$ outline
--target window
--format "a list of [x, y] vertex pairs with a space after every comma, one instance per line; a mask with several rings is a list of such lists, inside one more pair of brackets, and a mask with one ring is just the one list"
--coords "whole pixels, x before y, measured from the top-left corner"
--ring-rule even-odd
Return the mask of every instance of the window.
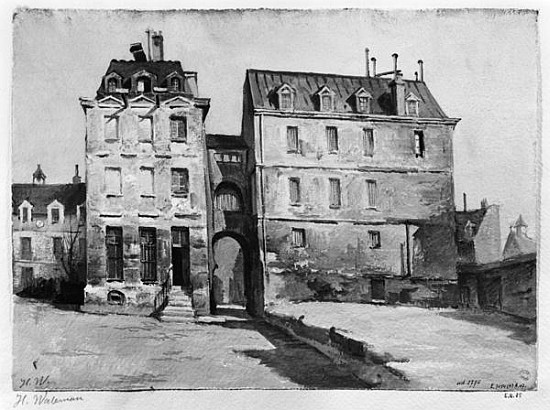
[[411, 99], [406, 101], [406, 107], [407, 115], [412, 116], [418, 116], [418, 108], [419, 102], [415, 100]]
[[292, 96], [290, 91], [284, 91], [279, 94], [279, 105], [280, 109], [292, 109]]
[[157, 280], [156, 270], [157, 266], [156, 257], [156, 232], [155, 228], [140, 228], [140, 247], [141, 277], [143, 282], [153, 282]]
[[171, 140], [177, 142], [187, 142], [187, 130], [186, 117], [178, 116], [172, 116], [170, 122], [170, 132]]
[[337, 128], [335, 127], [326, 127], [327, 142], [328, 148], [329, 153], [337, 153], [338, 151], [338, 139]]
[[113, 93], [116, 92], [117, 86], [117, 80], [113, 78], [112, 78], [108, 80], [108, 91], [109, 93]]
[[22, 237], [21, 239], [20, 237], [21, 251], [21, 259], [28, 260], [32, 260], [32, 255], [31, 238], [29, 237]]
[[425, 151], [424, 140], [424, 136], [423, 131], [415, 130], [414, 133], [414, 149], [416, 158], [423, 158], [424, 156]]
[[241, 210], [241, 203], [239, 195], [232, 189], [227, 187], [219, 189], [216, 194], [215, 199], [215, 203], [214, 205], [216, 210], [235, 212]]
[[151, 142], [153, 138], [153, 133], [152, 118], [149, 117], [139, 116], [138, 121], [138, 142]]
[[111, 168], [109, 167], [105, 169], [105, 191], [107, 195], [114, 195], [116, 196], [121, 195], [122, 191], [121, 178], [121, 168]]
[[298, 127], [290, 126], [288, 127], [287, 128], [287, 152], [290, 153], [297, 153], [300, 151], [299, 148]]
[[62, 238], [58, 237], [54, 237], [53, 240], [53, 253], [55, 258], [57, 259], [61, 259], [63, 255], [63, 242]]
[[137, 92], [140, 93], [147, 93], [151, 92], [151, 79], [148, 77], [144, 76], [137, 78]]
[[374, 130], [372, 129], [363, 129], [363, 139], [364, 155], [367, 156], [372, 157], [374, 154]]
[[306, 240], [305, 231], [304, 229], [292, 228], [292, 246], [297, 247], [305, 247]]
[[107, 262], [107, 280], [123, 280], [123, 258], [122, 235], [122, 228], [118, 227], [106, 227], [106, 240]]
[[229, 153], [215, 153], [214, 155], [215, 159], [217, 162], [228, 163], [242, 163], [242, 154], [238, 152], [231, 152]]
[[325, 94], [321, 95], [321, 111], [332, 111], [333, 107], [333, 99], [332, 95], [328, 94]]
[[118, 140], [118, 117], [114, 116], [105, 116], [104, 119], [105, 119], [104, 128], [104, 136], [106, 141], [114, 141]]
[[377, 204], [377, 185], [376, 181], [372, 180], [368, 180], [367, 183], [367, 207], [372, 208], [376, 208]]
[[370, 108], [371, 103], [370, 105], [371, 100], [369, 97], [365, 96], [358, 96], [357, 99], [357, 111], [363, 113], [370, 113], [371, 109]]
[[140, 170], [140, 183], [141, 191], [142, 195], [154, 195], [154, 169], [152, 168], [142, 167]]
[[26, 223], [29, 222], [30, 219], [29, 214], [30, 216], [29, 208], [27, 207], [23, 207], [21, 208], [22, 212], [22, 218], [21, 216], [22, 223]]
[[58, 208], [52, 208], [51, 211], [51, 224], [58, 224], [60, 220], [60, 209]]
[[175, 92], [181, 91], [180, 90], [180, 79], [176, 77], [171, 79], [171, 90]]
[[376, 249], [381, 247], [380, 232], [378, 231], [370, 231], [368, 232], [369, 238], [370, 248], [372, 249]]
[[179, 195], [188, 195], [189, 191], [189, 178], [187, 169], [172, 169], [172, 194]]
[[291, 204], [299, 204], [301, 200], [300, 195], [300, 179], [298, 178], [290, 178], [289, 180], [289, 184], [290, 200]]
[[330, 189], [330, 207], [336, 208], [341, 206], [341, 191], [340, 180], [338, 179], [331, 178], [329, 179]]
[[185, 227], [172, 227], [171, 229], [172, 241], [172, 247], [182, 248], [189, 245], [189, 228]]

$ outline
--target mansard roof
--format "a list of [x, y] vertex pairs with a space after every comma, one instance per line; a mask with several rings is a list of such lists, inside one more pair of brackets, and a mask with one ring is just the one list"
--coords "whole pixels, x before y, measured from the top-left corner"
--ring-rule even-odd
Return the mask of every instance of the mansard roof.
[[[349, 97], [353, 95], [358, 89], [363, 88], [373, 96], [371, 113], [377, 115], [393, 115], [394, 109], [391, 100], [390, 85], [392, 78], [356, 76], [301, 72], [276, 71], [249, 69], [247, 73], [247, 81], [253, 104], [253, 108], [260, 109], [277, 109], [277, 104], [275, 92], [280, 85], [285, 83], [290, 85], [296, 92], [294, 104], [294, 109], [298, 111], [319, 111], [315, 100], [317, 91], [326, 85], [334, 94], [334, 112], [341, 113], [354, 113], [354, 108], [348, 103]], [[424, 82], [411, 80], [403, 80], [405, 85], [405, 95], [412, 93], [420, 99], [419, 117], [444, 119], [448, 118], [435, 99]]]
[[76, 206], [85, 203], [86, 199], [86, 183], [74, 184], [12, 184], [12, 210], [13, 214], [18, 214], [18, 208], [26, 199], [33, 207], [33, 214], [47, 214], [47, 206], [56, 200], [65, 206], [65, 214], [76, 214]]

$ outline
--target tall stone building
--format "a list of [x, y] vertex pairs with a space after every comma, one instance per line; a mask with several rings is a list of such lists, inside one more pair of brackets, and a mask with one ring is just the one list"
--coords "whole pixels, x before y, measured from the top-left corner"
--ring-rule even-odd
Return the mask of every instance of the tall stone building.
[[209, 244], [207, 214], [209, 186], [207, 182], [207, 160], [204, 121], [209, 109], [209, 99], [198, 97], [197, 72], [184, 71], [179, 61], [164, 61], [162, 33], [152, 33], [152, 59], [146, 55], [140, 44], [132, 44], [133, 61], [112, 60], [103, 77], [95, 98], [82, 98], [81, 103], [86, 116], [86, 143], [88, 227], [88, 283], [85, 289], [85, 310], [146, 313], [158, 310], [165, 297], [170, 282], [192, 292], [194, 309], [198, 312], [209, 312]]
[[433, 287], [424, 288], [428, 279], [433, 283], [452, 284], [456, 282], [456, 249], [454, 244], [453, 153], [452, 134], [459, 119], [449, 118], [440, 107], [423, 80], [423, 68], [420, 60], [420, 78], [404, 81], [394, 53], [394, 69], [386, 73], [361, 76], [256, 70], [247, 70], [244, 91], [242, 133], [253, 154], [250, 171], [253, 193], [252, 210], [258, 231], [259, 255], [264, 271], [265, 300], [269, 303], [283, 298], [299, 300], [312, 297], [359, 301], [409, 301], [439, 297]]

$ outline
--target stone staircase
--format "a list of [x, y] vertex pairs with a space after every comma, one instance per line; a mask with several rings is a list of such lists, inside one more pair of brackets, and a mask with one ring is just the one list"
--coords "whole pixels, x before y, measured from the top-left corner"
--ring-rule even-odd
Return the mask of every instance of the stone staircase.
[[171, 288], [168, 298], [168, 304], [161, 314], [159, 319], [163, 322], [176, 323], [187, 323], [195, 320], [195, 313], [192, 307], [191, 298], [182, 290], [178, 288]]

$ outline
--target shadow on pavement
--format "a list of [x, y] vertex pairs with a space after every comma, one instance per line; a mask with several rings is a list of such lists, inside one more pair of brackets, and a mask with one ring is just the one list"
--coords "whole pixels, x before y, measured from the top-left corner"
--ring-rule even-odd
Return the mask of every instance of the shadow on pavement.
[[529, 322], [497, 312], [483, 311], [477, 312], [456, 310], [452, 312], [442, 312], [438, 315], [449, 318], [466, 321], [479, 325], [490, 326], [510, 332], [509, 338], [521, 341], [527, 344], [535, 344], [537, 340], [536, 329], [536, 324], [533, 322]]
[[[243, 329], [257, 331], [271, 343], [275, 348], [270, 350], [261, 350], [257, 349], [236, 351], [249, 357], [260, 360], [260, 364], [269, 367], [282, 376], [300, 385], [305, 389], [368, 389], [367, 385], [344, 368], [337, 365], [313, 348], [302, 342], [298, 341], [262, 320], [251, 318], [244, 312], [231, 309], [224, 309], [223, 313], [226, 318], [226, 322], [214, 324], [229, 329]], [[235, 320], [230, 319], [234, 314]], [[245, 317], [249, 319], [243, 321]]]

